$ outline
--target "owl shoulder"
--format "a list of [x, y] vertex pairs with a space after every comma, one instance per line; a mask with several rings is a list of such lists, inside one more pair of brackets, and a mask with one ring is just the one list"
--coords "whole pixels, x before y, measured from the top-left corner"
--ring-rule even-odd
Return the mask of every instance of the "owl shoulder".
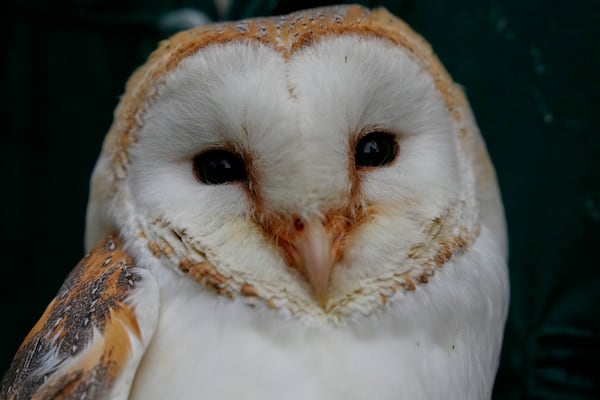
[[69, 275], [56, 296], [20, 346], [0, 385], [0, 399], [93, 398], [127, 398], [137, 367], [156, 327], [158, 316], [158, 288], [154, 277], [145, 269], [135, 266], [134, 260], [124, 249], [122, 240], [113, 234], [98, 243], [94, 249], [84, 257]]

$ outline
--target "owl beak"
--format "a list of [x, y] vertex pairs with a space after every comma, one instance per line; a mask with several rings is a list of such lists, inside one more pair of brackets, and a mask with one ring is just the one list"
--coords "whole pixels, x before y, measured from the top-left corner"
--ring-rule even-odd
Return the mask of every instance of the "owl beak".
[[317, 301], [323, 306], [326, 304], [331, 273], [336, 260], [338, 237], [334, 232], [330, 232], [319, 217], [307, 220], [296, 218], [294, 222], [294, 232], [292, 243], [294, 248], [292, 256], [299, 269], [305, 273], [313, 289]]

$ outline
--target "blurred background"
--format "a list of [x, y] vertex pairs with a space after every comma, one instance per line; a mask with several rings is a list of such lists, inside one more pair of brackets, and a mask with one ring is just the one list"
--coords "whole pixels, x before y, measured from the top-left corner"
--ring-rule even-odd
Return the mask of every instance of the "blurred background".
[[[494, 162], [503, 194], [510, 236], [511, 309], [506, 328], [504, 349], [494, 393], [494, 399], [600, 399], [600, 388], [600, 210], [600, 2], [591, 0], [548, 1], [497, 0], [401, 0], [397, 1], [354, 1], [371, 7], [383, 5], [402, 18], [428, 40], [455, 80], [464, 86]], [[112, 0], [8, 0], [0, 17], [2, 35], [0, 131], [0, 312], [5, 322], [1, 324], [0, 376], [8, 366], [19, 345], [83, 253], [84, 220], [89, 177], [127, 78], [163, 37], [202, 22], [287, 13], [299, 9], [330, 4], [335, 2], [258, 0], [242, 1], [158, 0], [134, 1]]]

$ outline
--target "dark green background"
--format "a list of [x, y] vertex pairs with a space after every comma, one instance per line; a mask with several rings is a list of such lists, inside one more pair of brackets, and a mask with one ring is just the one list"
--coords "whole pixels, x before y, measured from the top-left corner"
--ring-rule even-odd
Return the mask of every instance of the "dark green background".
[[[600, 313], [600, 2], [591, 0], [549, 1], [500, 0], [476, 1], [407, 0], [382, 2], [428, 39], [456, 81], [464, 85], [497, 169], [505, 204], [510, 236], [511, 310], [506, 331], [504, 352], [495, 391], [496, 399], [599, 399]], [[1, 93], [0, 202], [0, 311], [3, 318], [0, 373], [7, 367], [15, 350], [58, 289], [65, 276], [81, 257], [88, 179], [127, 77], [142, 62], [158, 41], [171, 33], [174, 27], [165, 27], [165, 14], [183, 7], [196, 7], [217, 20], [216, 9], [201, 1], [40, 0], [10, 2], [0, 18], [2, 33]], [[235, 1], [231, 11], [219, 18], [232, 19], [263, 14], [276, 14], [327, 3], [319, 2]]]

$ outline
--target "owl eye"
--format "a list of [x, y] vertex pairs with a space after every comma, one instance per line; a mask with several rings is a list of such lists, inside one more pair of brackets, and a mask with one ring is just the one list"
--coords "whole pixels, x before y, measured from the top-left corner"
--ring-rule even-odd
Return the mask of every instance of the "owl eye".
[[355, 146], [355, 165], [358, 167], [375, 167], [384, 166], [390, 164], [397, 156], [399, 147], [393, 135], [385, 132], [376, 131], [367, 134], [358, 141]]
[[208, 184], [222, 184], [237, 181], [243, 181], [247, 179], [247, 173], [243, 159], [237, 154], [227, 150], [221, 149], [217, 149], [207, 151], [196, 156], [193, 161], [193, 170], [196, 177], [202, 182]]

